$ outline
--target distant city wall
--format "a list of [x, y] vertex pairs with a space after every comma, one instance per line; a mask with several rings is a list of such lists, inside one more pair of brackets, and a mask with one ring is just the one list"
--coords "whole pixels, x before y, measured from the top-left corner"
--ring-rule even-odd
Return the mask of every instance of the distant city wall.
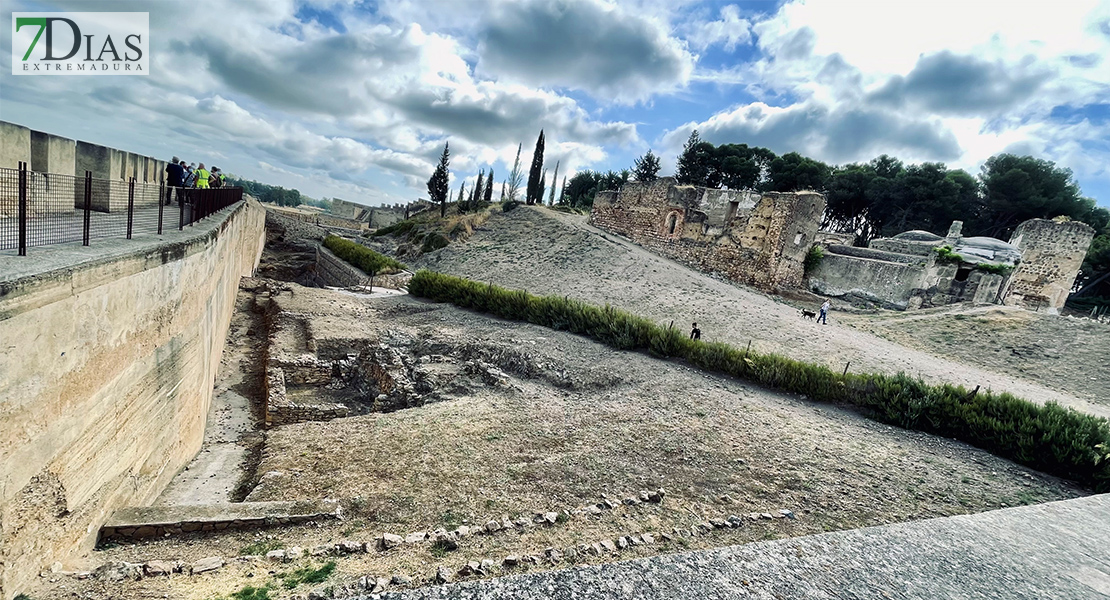
[[98, 528], [116, 508], [150, 503], [200, 448], [217, 372], [241, 275], [250, 275], [257, 266], [264, 241], [264, 209], [255, 201], [246, 201], [226, 215], [214, 218], [180, 241], [153, 242], [125, 255], [105, 258], [0, 283], [0, 401], [0, 598], [9, 600], [55, 561], [63, 564], [94, 545]]
[[1007, 288], [1003, 293], [1003, 303], [1055, 314], [1064, 306], [1093, 239], [1095, 230], [1083, 222], [1033, 219], [1019, 225], [1012, 235], [1010, 243], [1021, 251], [1022, 260], [1008, 282]]
[[[72, 212], [75, 206], [83, 207], [83, 181], [86, 171], [91, 172], [94, 179], [125, 181], [134, 176], [138, 182], [156, 183], [163, 180], [167, 162], [153, 157], [144, 156], [83, 141], [79, 141], [33, 130], [10, 122], [0, 121], [0, 168], [17, 169], [19, 162], [26, 162], [30, 171], [40, 174], [52, 174], [76, 177], [73, 202], [58, 203], [56, 195], [29, 196], [29, 207], [32, 214], [46, 214]], [[92, 210], [107, 212], [125, 210], [127, 203], [126, 190], [121, 186], [109, 186], [104, 181], [96, 183], [104, 189], [94, 192]], [[0, 183], [0, 216], [13, 215], [16, 199], [11, 193], [16, 187], [7, 184], [6, 175]], [[39, 178], [43, 175], [32, 175]]]

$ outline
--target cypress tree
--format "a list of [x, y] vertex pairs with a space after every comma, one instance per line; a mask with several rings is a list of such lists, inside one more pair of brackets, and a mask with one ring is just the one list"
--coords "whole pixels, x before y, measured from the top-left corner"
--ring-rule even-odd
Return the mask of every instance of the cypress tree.
[[543, 196], [545, 191], [546, 185], [546, 177], [547, 171], [545, 168], [538, 182], [536, 198], [535, 204], [542, 205], [543, 203]]
[[558, 160], [552, 178], [552, 184], [549, 198], [548, 203], [549, 206], [553, 206], [555, 202], [555, 197], [556, 185], [558, 181], [558, 174], [560, 163]]
[[468, 210], [475, 210], [482, 201], [484, 193], [483, 187], [485, 174], [484, 169], [481, 169], [474, 188], [472, 192], [472, 197], [468, 204]]
[[440, 203], [441, 213], [441, 217], [445, 216], [445, 205], [449, 189], [449, 175], [448, 171], [449, 159], [449, 152], [448, 143], [446, 142], [439, 164], [428, 181], [427, 185], [430, 201]]
[[493, 176], [494, 176], [492, 166], [488, 175], [485, 190], [484, 202], [484, 206], [488, 206], [492, 203], [492, 198]]
[[543, 162], [544, 142], [544, 133], [541, 128], [537, 141], [528, 178], [526, 192], [526, 204], [531, 205], [538, 203], [541, 199], [542, 191]]

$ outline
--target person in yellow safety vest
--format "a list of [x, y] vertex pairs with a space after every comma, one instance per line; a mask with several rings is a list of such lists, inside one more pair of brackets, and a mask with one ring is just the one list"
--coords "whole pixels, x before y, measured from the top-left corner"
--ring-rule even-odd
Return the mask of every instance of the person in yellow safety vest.
[[205, 168], [205, 164], [200, 163], [196, 171], [195, 170], [196, 180], [195, 187], [199, 189], [209, 189], [209, 179], [210, 173]]

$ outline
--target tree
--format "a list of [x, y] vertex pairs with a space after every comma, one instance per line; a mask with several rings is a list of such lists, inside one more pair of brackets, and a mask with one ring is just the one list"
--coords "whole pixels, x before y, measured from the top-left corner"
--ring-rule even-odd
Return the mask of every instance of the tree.
[[544, 169], [542, 174], [538, 182], [537, 188], [536, 201], [535, 201], [537, 205], [543, 205], [543, 197], [546, 187], [547, 169]]
[[548, 202], [548, 206], [553, 206], [555, 202], [555, 197], [556, 185], [558, 181], [558, 174], [560, 163], [558, 160], [552, 177], [552, 182], [550, 194]]
[[465, 180], [460, 183], [460, 188], [457, 203], [458, 208], [459, 212], [463, 212], [462, 208], [464, 203]]
[[811, 190], [820, 191], [825, 188], [830, 172], [829, 166], [824, 163], [801, 155], [796, 152], [792, 152], [772, 160], [770, 165], [766, 187], [772, 191], [789, 192], [804, 190]]
[[1018, 156], [1010, 154], [999, 154], [988, 159], [983, 166], [980, 177], [983, 187], [985, 204], [980, 219], [973, 224], [975, 231], [998, 238], [1008, 238], [1017, 225], [1028, 219], [1064, 216], [1080, 221], [1089, 215], [1094, 205], [1093, 200], [1082, 197], [1069, 169], [1056, 167], [1053, 162], [1028, 156]]
[[505, 202], [506, 198], [506, 189], [505, 182], [503, 182], [499, 202]]
[[660, 159], [649, 149], [645, 154], [635, 160], [633, 171], [633, 175], [636, 181], [643, 182], [650, 182], [657, 179], [660, 168]]
[[518, 150], [514, 164], [507, 181], [508, 187], [507, 192], [503, 184], [501, 201], [516, 201], [523, 178], [523, 174], [520, 168], [520, 157], [522, 144], [518, 144]]
[[488, 175], [485, 187], [485, 192], [481, 208], [484, 208], [490, 205], [492, 201], [493, 183], [494, 176], [492, 166]]
[[448, 170], [449, 160], [449, 152], [448, 143], [446, 142], [438, 165], [427, 183], [427, 188], [431, 202], [439, 202], [441, 210], [441, 217], [445, 216], [445, 206], [447, 197], [449, 190], [449, 174]]
[[542, 201], [543, 173], [544, 133], [542, 128], [538, 137], [533, 155], [527, 183], [526, 194], [526, 205], [533, 205]]
[[715, 147], [710, 143], [701, 141], [698, 131], [694, 130], [689, 137], [677, 162], [676, 169], [676, 178], [679, 183], [709, 187], [716, 187], [715, 185], [711, 185], [715, 170]]
[[476, 182], [472, 192], [472, 198], [467, 207], [468, 211], [476, 210], [482, 202], [484, 194], [485, 172], [483, 167], [480, 171]]
[[558, 202], [559, 206], [565, 204], [567, 183], [567, 177], [564, 175], [559, 197]]

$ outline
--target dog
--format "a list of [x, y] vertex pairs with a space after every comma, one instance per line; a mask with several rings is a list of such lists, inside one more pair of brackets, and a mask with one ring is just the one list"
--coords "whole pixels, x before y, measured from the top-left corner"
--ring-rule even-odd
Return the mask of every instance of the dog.
[[805, 309], [801, 309], [800, 313], [803, 318], [810, 319], [815, 319], [816, 313], [812, 311]]

